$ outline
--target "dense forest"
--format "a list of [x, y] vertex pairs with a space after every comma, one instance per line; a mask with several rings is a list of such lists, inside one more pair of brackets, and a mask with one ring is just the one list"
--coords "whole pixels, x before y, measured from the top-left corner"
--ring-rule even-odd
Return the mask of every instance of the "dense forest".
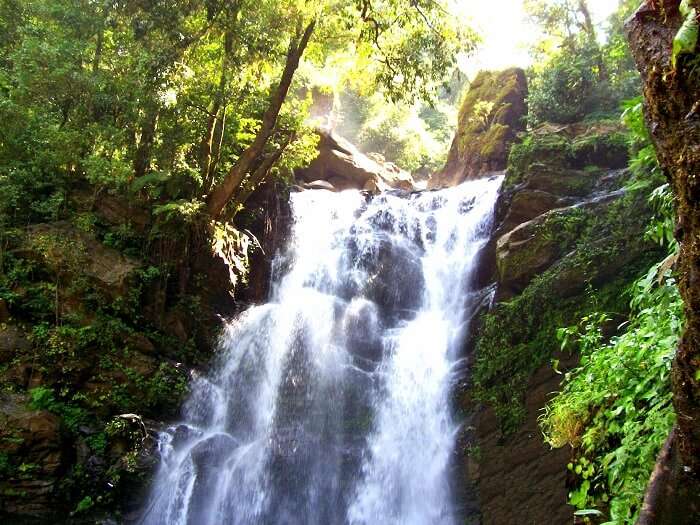
[[[529, 67], [467, 74], [465, 67], [487, 42], [470, 19], [468, 3], [427, 0], [259, 0], [0, 0], [0, 519], [5, 523], [206, 523], [192, 510], [180, 520], [143, 518], [165, 448], [180, 438], [182, 412], [197, 401], [198, 380], [219, 364], [221, 349], [249, 343], [233, 320], [249, 307], [270, 301], [284, 273], [294, 275], [294, 251], [304, 217], [294, 195], [348, 190], [362, 201], [348, 235], [357, 235], [366, 207], [383, 206], [387, 217], [413, 198], [425, 209], [449, 203], [452, 188], [478, 180], [501, 180], [487, 231], [450, 309], [466, 312], [451, 331], [461, 336], [443, 404], [457, 423], [445, 458], [452, 510], [432, 519], [394, 517], [392, 523], [528, 523], [691, 524], [700, 521], [700, 381], [698, 329], [698, 197], [696, 177], [700, 149], [698, 48], [700, 4], [694, 0], [620, 0], [612, 15], [601, 23], [587, 0], [523, 0], [522, 6], [536, 38]], [[417, 264], [403, 244], [354, 256], [354, 268], [377, 259], [361, 297], [378, 304], [378, 322], [392, 338], [421, 305], [406, 289], [430, 286], [425, 259]], [[346, 402], [342, 432], [370, 441], [382, 418]], [[348, 502], [348, 519], [320, 517], [318, 523], [384, 523], [379, 513], [370, 520]], [[279, 396], [297, 408], [296, 389], [280, 387]], [[344, 323], [338, 330], [364, 334], [370, 325]], [[344, 212], [339, 202], [317, 230]], [[431, 234], [414, 249], [426, 258]], [[442, 278], [453, 278], [458, 266], [449, 266]], [[258, 517], [240, 523], [268, 523]]]

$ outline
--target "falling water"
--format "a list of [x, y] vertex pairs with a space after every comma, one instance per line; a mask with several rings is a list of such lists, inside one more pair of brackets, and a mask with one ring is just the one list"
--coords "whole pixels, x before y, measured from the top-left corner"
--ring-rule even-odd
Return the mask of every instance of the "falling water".
[[360, 524], [453, 524], [456, 518], [450, 491], [448, 464], [457, 428], [450, 411], [449, 395], [465, 334], [469, 309], [473, 306], [471, 281], [476, 255], [486, 242], [500, 177], [469, 182], [451, 189], [408, 195], [386, 193], [369, 200], [359, 192], [304, 191], [292, 195], [293, 234], [286, 254], [278, 260], [285, 273], [274, 285], [271, 302], [251, 308], [229, 324], [221, 338], [218, 359], [209, 375], [195, 377], [179, 423], [163, 432], [159, 443], [162, 460], [141, 522], [148, 525], [288, 524], [311, 525]]

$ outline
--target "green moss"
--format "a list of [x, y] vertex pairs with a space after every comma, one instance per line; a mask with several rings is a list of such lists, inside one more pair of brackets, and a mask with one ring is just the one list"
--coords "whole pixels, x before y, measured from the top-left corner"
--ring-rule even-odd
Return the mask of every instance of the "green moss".
[[515, 135], [515, 131], [508, 121], [513, 105], [512, 97], [519, 92], [520, 86], [526, 83], [517, 69], [510, 69], [500, 72], [481, 72], [472, 83], [461, 104], [458, 119], [459, 123], [458, 130], [459, 135], [457, 144], [460, 157], [467, 158], [473, 155], [479, 155], [483, 158], [488, 158], [498, 153], [508, 139]]
[[[600, 217], [590, 212], [582, 216], [553, 218], [551, 223], [543, 226], [556, 242], [567, 244], [572, 252], [533, 280], [522, 293], [510, 301], [499, 304], [484, 317], [482, 328], [476, 342], [476, 360], [472, 373], [474, 398], [493, 407], [500, 421], [503, 433], [511, 433], [517, 429], [525, 416], [524, 397], [530, 378], [535, 371], [548, 362], [559, 348], [556, 332], [559, 327], [571, 325], [589, 313], [596, 311], [623, 312], [628, 309], [626, 289], [660, 253], [652, 246], [633, 261], [616, 267], [617, 261], [623, 260], [633, 243], [640, 243], [649, 213], [644, 200], [635, 195], [629, 195], [607, 208]], [[587, 283], [584, 290], [568, 290], [570, 282]], [[568, 228], [569, 233], [560, 233]]]
[[557, 134], [536, 135], [530, 134], [525, 137], [523, 141], [512, 146], [509, 154], [506, 178], [503, 185], [507, 188], [514, 186], [523, 181], [526, 174], [534, 163], [545, 161], [550, 165], [565, 165], [570, 157], [570, 141], [565, 136]]
[[593, 133], [574, 138], [571, 142], [571, 154], [573, 162], [576, 166], [585, 166], [593, 164], [598, 166], [602, 166], [614, 168], [621, 168], [626, 166], [628, 161], [629, 143], [629, 139], [627, 134], [619, 131], [614, 131], [609, 133]]
[[511, 130], [508, 126], [496, 123], [491, 126], [486, 133], [483, 134], [479, 141], [481, 147], [480, 152], [480, 156], [487, 158], [497, 154], [499, 149], [502, 148]]
[[570, 168], [583, 169], [595, 166], [599, 168], [624, 168], [628, 162], [630, 141], [628, 135], [607, 122], [590, 123], [587, 130], [571, 138], [562, 130], [561, 132], [537, 131], [529, 134], [520, 142], [513, 145], [509, 155], [505, 187], [512, 187], [523, 181], [527, 173], [537, 164], [543, 163], [552, 168], [566, 169]]
[[508, 258], [498, 259], [497, 268], [499, 276], [503, 279], [505, 276], [520, 272], [521, 269], [536, 267], [542, 252], [554, 252], [559, 255], [565, 254], [575, 246], [579, 237], [591, 220], [591, 216], [581, 206], [550, 211], [542, 222], [532, 223], [526, 235], [532, 239], [524, 246], [528, 248], [509, 254]]

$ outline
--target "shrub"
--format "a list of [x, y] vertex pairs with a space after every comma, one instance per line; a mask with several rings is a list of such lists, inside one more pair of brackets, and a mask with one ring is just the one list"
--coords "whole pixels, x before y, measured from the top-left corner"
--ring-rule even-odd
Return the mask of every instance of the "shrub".
[[580, 367], [565, 375], [563, 390], [546, 407], [541, 419], [541, 425], [546, 441], [554, 448], [568, 444], [575, 448], [575, 458], [568, 466], [577, 479], [577, 486], [569, 495], [570, 503], [579, 509], [594, 509], [609, 515], [609, 523], [622, 524], [634, 523], [640, 509], [646, 485], [657, 455], [675, 420], [669, 374], [682, 326], [682, 302], [675, 281], [668, 270], [661, 276], [657, 275], [660, 265], [655, 265], [649, 274], [634, 285], [633, 314], [623, 333], [606, 342], [602, 327], [611, 320], [608, 315], [597, 313], [584, 317], [579, 324], [559, 331], [562, 348], [581, 351]]

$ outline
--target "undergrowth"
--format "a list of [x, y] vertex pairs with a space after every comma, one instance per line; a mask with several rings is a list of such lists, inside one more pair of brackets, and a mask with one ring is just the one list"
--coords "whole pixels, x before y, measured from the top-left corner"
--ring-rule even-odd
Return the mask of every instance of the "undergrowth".
[[641, 99], [628, 102], [623, 118], [631, 132], [633, 152], [630, 167], [634, 177], [631, 188], [648, 190], [650, 204], [656, 213], [645, 231], [645, 238], [667, 249], [669, 256], [656, 264], [631, 287], [630, 315], [628, 321], [619, 326], [617, 336], [606, 337], [606, 327], [611, 321], [611, 314], [604, 310], [583, 317], [577, 325], [559, 329], [558, 334], [562, 349], [581, 352], [580, 366], [565, 375], [562, 390], [545, 407], [540, 422], [545, 439], [552, 447], [572, 446], [573, 458], [568, 467], [575, 477], [575, 485], [568, 500], [586, 520], [613, 525], [634, 524], [639, 514], [647, 483], [659, 451], [675, 421], [672, 399], [670, 372], [683, 324], [683, 303], [672, 271], [679, 247], [673, 236], [674, 222], [673, 197], [669, 187], [659, 181], [660, 172], [643, 119]]
[[603, 327], [612, 319], [606, 313], [597, 313], [584, 317], [578, 325], [560, 329], [559, 335], [563, 349], [581, 351], [580, 366], [565, 376], [563, 389], [546, 407], [541, 419], [541, 426], [547, 442], [554, 447], [569, 445], [575, 449], [574, 460], [567, 466], [576, 476], [577, 486], [569, 495], [569, 502], [578, 509], [606, 516], [609, 524], [630, 524], [636, 521], [646, 485], [660, 447], [668, 435], [675, 419], [669, 375], [682, 326], [682, 301], [670, 269], [659, 275], [661, 264], [654, 266], [646, 276], [635, 284], [632, 302], [633, 313], [628, 323], [621, 327], [622, 333], [606, 342]]

